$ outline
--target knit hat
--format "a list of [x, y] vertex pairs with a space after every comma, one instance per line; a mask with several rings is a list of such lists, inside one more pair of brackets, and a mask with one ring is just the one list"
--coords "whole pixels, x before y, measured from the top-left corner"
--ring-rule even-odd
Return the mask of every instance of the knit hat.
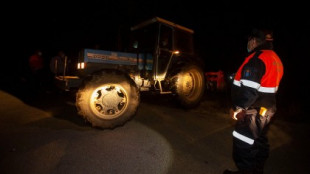
[[249, 37], [249, 39], [254, 38], [256, 38], [262, 41], [266, 41], [271, 42], [273, 41], [273, 37], [272, 32], [268, 30], [264, 30], [258, 29], [254, 28], [256, 29], [253, 29], [249, 35], [248, 39]]

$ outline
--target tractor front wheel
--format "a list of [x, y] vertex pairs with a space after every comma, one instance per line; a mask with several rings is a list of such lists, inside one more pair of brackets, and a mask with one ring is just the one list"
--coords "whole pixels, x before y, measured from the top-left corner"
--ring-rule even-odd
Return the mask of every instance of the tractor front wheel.
[[113, 128], [117, 126], [122, 125], [132, 117], [135, 113], [139, 104], [139, 93], [138, 89], [132, 79], [128, 77], [120, 72], [114, 71], [109, 72], [105, 71], [100, 74], [97, 74], [92, 77], [92, 79], [85, 83], [84, 87], [80, 88], [77, 94], [76, 104], [80, 115], [81, 115], [95, 127], [106, 128]]

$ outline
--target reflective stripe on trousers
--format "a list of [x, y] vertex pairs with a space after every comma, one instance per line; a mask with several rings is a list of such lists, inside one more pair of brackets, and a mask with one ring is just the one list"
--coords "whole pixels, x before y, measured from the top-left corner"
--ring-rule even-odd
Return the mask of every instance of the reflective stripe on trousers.
[[236, 131], [233, 131], [233, 136], [238, 139], [242, 141], [251, 145], [255, 144], [254, 143], [254, 139], [252, 139], [241, 134]]

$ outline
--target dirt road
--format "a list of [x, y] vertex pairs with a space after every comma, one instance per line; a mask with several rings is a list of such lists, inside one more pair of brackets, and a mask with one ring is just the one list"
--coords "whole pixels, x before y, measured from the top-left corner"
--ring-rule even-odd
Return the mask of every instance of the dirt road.
[[[180, 108], [171, 100], [164, 97], [142, 96], [142, 101], [136, 116], [124, 126], [111, 130], [101, 130], [92, 128], [77, 115], [72, 97], [68, 95], [49, 93], [43, 93], [32, 97], [28, 96], [24, 98], [4, 91], [0, 91], [0, 172], [6, 174], [24, 174], [55, 173], [59, 174], [112, 173], [133, 173], [162, 174], [167, 173], [176, 174], [197, 174], [208, 173], [213, 174], [222, 173], [226, 168], [235, 169], [233, 162], [231, 158], [233, 121], [227, 117], [228, 103], [224, 96], [206, 96], [200, 106], [192, 110], [184, 110]], [[275, 119], [269, 133], [271, 148], [271, 153], [266, 165], [266, 174], [309, 173], [309, 152], [307, 148], [310, 144], [307, 140], [310, 136], [309, 123], [305, 122], [294, 123], [279, 119]]]

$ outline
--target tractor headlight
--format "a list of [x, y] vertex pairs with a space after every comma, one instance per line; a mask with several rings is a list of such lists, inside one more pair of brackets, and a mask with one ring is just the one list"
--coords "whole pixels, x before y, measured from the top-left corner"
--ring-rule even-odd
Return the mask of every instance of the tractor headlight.
[[77, 64], [77, 69], [85, 69], [85, 62], [81, 62]]

